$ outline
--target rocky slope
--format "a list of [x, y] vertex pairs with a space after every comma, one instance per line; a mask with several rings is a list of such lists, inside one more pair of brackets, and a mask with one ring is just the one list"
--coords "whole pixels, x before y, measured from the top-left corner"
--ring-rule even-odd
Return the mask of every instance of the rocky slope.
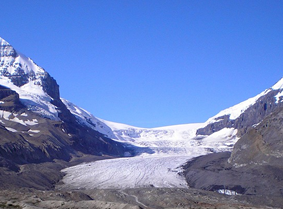
[[211, 154], [207, 156], [202, 156], [195, 159], [188, 163], [185, 167], [185, 174], [188, 184], [192, 187], [206, 190], [222, 192], [228, 194], [238, 194], [262, 196], [270, 197], [273, 200], [268, 204], [276, 204], [280, 206], [283, 193], [283, 177], [282, 179], [283, 168], [282, 164], [283, 160], [283, 139], [283, 108], [279, 106], [276, 110], [266, 117], [258, 124], [248, 129], [247, 133], [241, 137], [235, 145], [232, 153], [223, 153]]

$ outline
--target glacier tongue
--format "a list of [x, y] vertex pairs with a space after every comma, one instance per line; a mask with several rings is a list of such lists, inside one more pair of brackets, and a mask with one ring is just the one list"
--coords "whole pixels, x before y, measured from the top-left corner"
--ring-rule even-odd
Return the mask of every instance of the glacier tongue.
[[138, 156], [127, 158], [123, 158], [99, 161], [70, 167], [63, 170], [66, 174], [63, 180], [64, 183], [63, 188], [81, 189], [91, 189], [95, 188], [108, 189], [118, 189], [144, 187], [157, 187], [168, 188], [172, 187], [179, 188], [188, 188], [185, 179], [182, 175], [182, 165], [191, 159], [198, 156], [218, 151], [226, 151], [231, 150], [233, 145], [237, 139], [236, 135], [237, 131], [233, 129], [224, 129], [210, 136], [199, 138], [176, 139], [181, 143], [174, 144], [170, 138], [160, 140], [160, 144], [157, 143], [158, 139], [153, 140], [144, 138], [140, 140], [140, 144], [142, 140], [146, 141], [154, 153], [150, 154], [144, 153]]

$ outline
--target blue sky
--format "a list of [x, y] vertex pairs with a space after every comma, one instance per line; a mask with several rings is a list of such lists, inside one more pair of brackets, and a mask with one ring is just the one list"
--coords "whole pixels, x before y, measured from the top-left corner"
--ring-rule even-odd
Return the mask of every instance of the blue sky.
[[205, 121], [222, 110], [254, 96], [275, 83], [283, 76], [283, 1], [241, 0], [218, 1], [206, 0], [111, 0], [60, 0], [56, 1], [44, 0], [1, 0], [0, 36], [5, 39], [19, 51], [30, 57], [53, 76], [59, 84], [62, 97], [89, 111], [95, 116], [108, 120], [143, 127], [154, 127]]

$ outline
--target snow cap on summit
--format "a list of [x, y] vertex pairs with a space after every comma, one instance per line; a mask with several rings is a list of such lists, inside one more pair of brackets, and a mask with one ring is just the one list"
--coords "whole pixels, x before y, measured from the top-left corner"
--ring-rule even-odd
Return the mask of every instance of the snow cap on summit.
[[55, 80], [41, 67], [36, 64], [33, 60], [20, 53], [17, 52], [7, 41], [0, 37], [0, 85], [4, 86], [11, 89], [19, 94], [20, 100], [28, 109], [50, 119], [59, 120], [58, 115], [57, 107], [52, 104], [51, 101], [53, 99], [57, 99], [60, 97], [59, 92], [59, 87]]
[[5, 46], [10, 45], [8, 42], [1, 37], [0, 38], [0, 44], [1, 46]]
[[278, 90], [283, 88], [283, 78], [282, 78], [273, 86], [272, 87], [273, 90]]

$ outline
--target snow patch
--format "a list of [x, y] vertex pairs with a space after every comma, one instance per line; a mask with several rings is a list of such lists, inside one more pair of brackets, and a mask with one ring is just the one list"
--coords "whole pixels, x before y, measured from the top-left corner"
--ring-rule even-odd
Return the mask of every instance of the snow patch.
[[239, 194], [235, 191], [226, 189], [219, 189], [217, 192], [221, 194], [230, 195], [228, 196], [237, 195], [241, 195]]
[[33, 120], [29, 120], [25, 121], [25, 125], [26, 124], [31, 126], [36, 125], [38, 124], [38, 120], [36, 119], [31, 119]]
[[36, 133], [40, 133], [40, 130], [34, 130], [30, 129], [28, 132]]
[[3, 111], [4, 110], [0, 111], [0, 117], [6, 119], [4, 120], [9, 120], [10, 118], [9, 117], [13, 114], [9, 113], [11, 112]]
[[19, 132], [15, 129], [10, 127], [5, 127], [8, 131], [13, 132]]
[[282, 101], [283, 93], [283, 91], [281, 91], [276, 95], [275, 96], [276, 102], [277, 104]]

